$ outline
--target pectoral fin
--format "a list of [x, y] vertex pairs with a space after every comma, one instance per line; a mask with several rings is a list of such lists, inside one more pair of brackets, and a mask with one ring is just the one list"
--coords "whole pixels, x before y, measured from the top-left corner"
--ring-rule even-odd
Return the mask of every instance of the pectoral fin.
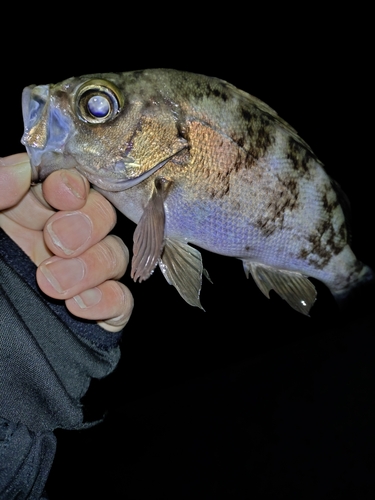
[[273, 289], [294, 309], [308, 316], [309, 312], [316, 299], [316, 291], [314, 285], [304, 276], [301, 273], [283, 270], [275, 269], [269, 266], [264, 265], [247, 261], [243, 261], [244, 269], [247, 277], [251, 274], [255, 282], [267, 298], [269, 298], [269, 291]]
[[200, 293], [202, 282], [202, 272], [209, 278], [207, 273], [203, 268], [201, 253], [196, 249], [181, 241], [170, 239], [166, 239], [163, 254], [159, 266], [168, 283], [173, 285], [186, 302], [191, 305], [203, 309], [200, 302]]
[[203, 269], [202, 259], [199, 251], [182, 241], [170, 239], [164, 239], [165, 221], [164, 200], [170, 186], [171, 182], [163, 178], [158, 178], [155, 182], [153, 193], [146, 206], [134, 233], [133, 239], [134, 243], [131, 276], [136, 281], [144, 281], [150, 276], [158, 264], [168, 283], [173, 285], [188, 304], [202, 308], [199, 297], [202, 283], [202, 273], [209, 279], [207, 271]]
[[145, 280], [151, 275], [159, 261], [161, 256], [164, 244], [165, 213], [163, 204], [170, 182], [163, 178], [158, 178], [155, 182], [154, 190], [151, 197], [146, 206], [132, 238], [134, 243], [131, 273], [131, 277], [135, 280], [141, 282]]

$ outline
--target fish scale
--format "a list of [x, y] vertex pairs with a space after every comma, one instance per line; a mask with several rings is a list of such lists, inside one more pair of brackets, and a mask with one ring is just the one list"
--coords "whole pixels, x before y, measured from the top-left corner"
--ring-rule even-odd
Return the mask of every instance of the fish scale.
[[204, 270], [200, 251], [189, 244], [242, 260], [246, 276], [251, 275], [262, 292], [268, 297], [272, 288], [297, 311], [308, 315], [317, 293], [308, 276], [322, 281], [337, 298], [346, 296], [352, 288], [374, 277], [371, 269], [357, 260], [349, 245], [347, 226], [338, 185], [326, 173], [322, 164], [295, 130], [262, 101], [220, 79], [167, 69], [152, 69], [129, 72], [88, 75], [69, 79], [55, 85], [29, 86], [23, 92], [23, 110], [25, 130], [22, 140], [30, 157], [35, 182], [43, 180], [50, 172], [62, 168], [76, 168], [115, 206], [136, 224], [131, 275], [138, 281], [146, 280], [158, 265], [167, 280], [189, 304], [200, 307], [200, 292]]

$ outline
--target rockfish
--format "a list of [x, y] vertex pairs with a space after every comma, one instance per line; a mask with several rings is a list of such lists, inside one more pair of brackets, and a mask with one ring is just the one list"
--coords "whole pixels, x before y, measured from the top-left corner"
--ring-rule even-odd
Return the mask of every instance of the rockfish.
[[272, 288], [297, 311], [307, 314], [316, 299], [316, 289], [307, 277], [312, 277], [324, 283], [336, 297], [344, 297], [355, 284], [372, 277], [372, 271], [355, 257], [349, 245], [349, 233], [343, 210], [344, 196], [310, 148], [276, 112], [260, 100], [220, 79], [168, 69], [152, 69], [122, 73], [97, 74], [71, 78], [54, 85], [28, 86], [23, 93], [24, 134], [22, 140], [30, 157], [34, 182], [41, 181], [54, 170], [74, 167], [85, 176], [93, 186], [127, 217], [136, 223], [131, 272], [133, 280], [146, 280], [158, 265], [167, 280], [189, 304], [201, 307], [199, 297], [204, 270], [200, 252], [189, 243], [213, 252], [242, 260], [246, 276], [250, 275], [267, 298]]

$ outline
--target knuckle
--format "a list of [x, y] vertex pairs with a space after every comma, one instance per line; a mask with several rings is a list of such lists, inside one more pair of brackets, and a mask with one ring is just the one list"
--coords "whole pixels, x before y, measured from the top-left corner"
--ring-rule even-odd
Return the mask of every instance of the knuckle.
[[92, 189], [90, 193], [91, 201], [92, 205], [96, 215], [106, 221], [111, 225], [111, 229], [113, 228], [116, 222], [116, 212], [114, 208], [109, 201], [105, 199], [102, 195], [93, 190]]
[[124, 256], [124, 245], [119, 244], [119, 239], [113, 236], [108, 236], [99, 244], [97, 254], [98, 264], [103, 266], [108, 272], [110, 277], [117, 279], [121, 278], [124, 274], [126, 270], [128, 260]]

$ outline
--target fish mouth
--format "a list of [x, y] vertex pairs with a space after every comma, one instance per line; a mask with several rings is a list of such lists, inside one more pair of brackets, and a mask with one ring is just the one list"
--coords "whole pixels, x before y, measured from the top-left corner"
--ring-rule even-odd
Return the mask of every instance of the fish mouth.
[[[20, 141], [25, 147], [29, 157], [32, 169], [32, 182], [36, 182], [47, 176], [43, 168], [46, 163], [45, 158], [52, 158], [55, 154], [62, 155], [64, 147], [73, 130], [73, 124], [70, 117], [62, 113], [58, 107], [54, 106], [53, 97], [51, 93], [50, 85], [31, 85], [24, 89], [22, 95], [22, 110], [24, 125], [24, 133]], [[48, 167], [49, 172], [58, 168]], [[71, 168], [68, 165], [63, 168]]]

